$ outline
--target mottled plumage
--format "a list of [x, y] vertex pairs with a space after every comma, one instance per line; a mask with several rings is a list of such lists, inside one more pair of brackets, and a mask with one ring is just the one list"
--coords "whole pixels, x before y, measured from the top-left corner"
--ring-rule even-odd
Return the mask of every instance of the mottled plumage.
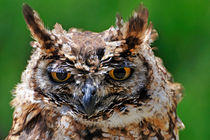
[[142, 6], [134, 12], [133, 16], [128, 21], [124, 23], [121, 17], [117, 14], [116, 26], [102, 32], [98, 33], [87, 31], [82, 31], [75, 28], [70, 28], [69, 31], [64, 30], [61, 25], [56, 23], [53, 30], [47, 30], [36, 12], [27, 5], [23, 5], [23, 14], [29, 29], [35, 41], [31, 43], [33, 48], [33, 53], [26, 69], [22, 74], [21, 83], [18, 84], [14, 92], [14, 98], [10, 104], [14, 107], [13, 124], [7, 138], [8, 140], [23, 139], [44, 139], [48, 140], [55, 139], [138, 139], [179, 139], [178, 133], [180, 128], [185, 127], [179, 119], [176, 113], [177, 104], [182, 100], [182, 86], [178, 83], [174, 83], [171, 76], [162, 64], [162, 60], [154, 55], [153, 51], [150, 45], [158, 36], [151, 23], [148, 24], [148, 10]]

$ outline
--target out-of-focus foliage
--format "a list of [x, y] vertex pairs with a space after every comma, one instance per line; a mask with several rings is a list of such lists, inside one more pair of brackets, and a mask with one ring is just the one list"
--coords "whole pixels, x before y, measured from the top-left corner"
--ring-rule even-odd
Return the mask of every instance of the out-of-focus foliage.
[[[159, 39], [153, 44], [159, 49], [155, 51], [158, 56], [162, 57], [167, 68], [173, 74], [175, 81], [181, 82], [185, 88], [185, 95], [184, 100], [178, 105], [178, 113], [180, 117], [186, 125], [186, 129], [180, 132], [180, 138], [184, 140], [210, 139], [209, 127], [210, 123], [210, 76], [210, 0], [177, 0], [173, 1], [167, 0], [144, 0], [143, 3], [149, 9], [150, 15], [150, 19], [159, 33]], [[21, 73], [24, 69], [30, 56], [31, 48], [28, 43], [32, 40], [22, 15], [22, 3], [26, 2], [38, 11], [44, 21], [45, 25], [51, 29], [56, 22], [61, 23], [65, 29], [72, 27], [82, 28], [88, 30], [99, 32], [115, 24], [115, 16], [118, 11], [126, 20], [134, 9], [143, 1], [137, 0], [85, 0], [81, 1], [71, 0], [54, 1], [50, 0], [0, 0], [0, 114], [0, 140], [7, 135], [12, 122], [12, 110], [9, 103], [12, 98], [11, 91], [20, 80]]]

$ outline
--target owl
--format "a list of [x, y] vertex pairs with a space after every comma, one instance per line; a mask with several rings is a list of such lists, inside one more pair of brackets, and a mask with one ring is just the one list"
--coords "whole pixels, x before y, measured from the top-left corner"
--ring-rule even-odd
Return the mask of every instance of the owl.
[[153, 140], [160, 139], [172, 140], [179, 139], [179, 130], [185, 127], [176, 113], [177, 105], [183, 97], [181, 84], [174, 82], [171, 75], [163, 65], [162, 60], [154, 55], [153, 50], [150, 46], [156, 39], [158, 35], [151, 22], [148, 24], [148, 10], [142, 5], [136, 10], [128, 21], [124, 22], [120, 15], [117, 15], [116, 22], [116, 26], [112, 26], [108, 29], [99, 33], [70, 28], [68, 31], [64, 30], [60, 24], [56, 23], [53, 30], [48, 30], [44, 25], [36, 11], [35, 11], [26, 4], [23, 5], [23, 14], [28, 27], [34, 40], [31, 44], [33, 48], [33, 52], [26, 68], [21, 77], [21, 83], [17, 85], [13, 93], [14, 97], [11, 104], [14, 109], [12, 126], [6, 140], [67, 140], [71, 139], [82, 140], [104, 140], [113, 139], [118, 140], [127, 139], [136, 140], [149, 139]]

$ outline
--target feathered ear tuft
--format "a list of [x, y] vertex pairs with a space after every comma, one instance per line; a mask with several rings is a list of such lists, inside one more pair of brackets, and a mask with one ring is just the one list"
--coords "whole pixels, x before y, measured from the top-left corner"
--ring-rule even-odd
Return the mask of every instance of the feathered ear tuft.
[[29, 5], [25, 4], [23, 4], [23, 12], [24, 18], [31, 33], [33, 37], [36, 41], [40, 43], [41, 46], [47, 49], [50, 49], [51, 45], [52, 47], [51, 41], [50, 34], [48, 30], [46, 29], [45, 28], [43, 23], [36, 11], [33, 10]]
[[153, 41], [155, 39], [157, 35], [155, 31], [156, 30], [152, 30], [152, 23], [150, 22], [148, 26], [148, 19], [149, 13], [147, 9], [141, 4], [138, 10], [135, 11], [133, 15], [125, 25], [124, 29], [125, 29], [124, 33], [124, 37], [126, 40], [128, 44], [140, 45], [140, 44], [144, 43], [148, 43], [148, 44], [152, 42], [151, 40], [151, 36]]
[[143, 34], [147, 27], [148, 17], [149, 14], [147, 9], [141, 5], [140, 4], [140, 8], [136, 11], [135, 11], [133, 15], [129, 20], [127, 24], [126, 38], [132, 37], [135, 38], [141, 38], [142, 34]]
[[149, 13], [147, 9], [142, 5], [140, 5], [139, 9], [135, 11], [133, 15], [129, 20], [129, 21], [124, 24], [123, 23], [122, 19], [118, 14], [116, 24], [117, 25], [116, 29], [118, 33], [118, 40], [126, 40], [126, 44], [123, 46], [122, 47], [124, 51], [122, 52], [130, 54], [129, 52], [137, 52], [139, 47], [135, 47], [137, 46], [143, 44], [141, 43], [145, 43], [149, 44], [153, 42], [157, 37], [158, 35], [156, 31], [157, 30], [152, 29], [152, 26], [151, 21], [149, 25], [148, 24], [148, 19]]

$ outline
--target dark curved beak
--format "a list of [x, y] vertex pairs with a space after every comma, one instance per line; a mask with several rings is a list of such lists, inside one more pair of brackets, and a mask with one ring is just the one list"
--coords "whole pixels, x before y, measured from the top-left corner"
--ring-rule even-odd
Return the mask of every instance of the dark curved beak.
[[94, 85], [93, 87], [92, 79], [91, 81], [90, 79], [86, 81], [82, 88], [83, 97], [82, 98], [82, 104], [85, 112], [88, 116], [93, 114], [95, 111], [95, 102], [96, 98], [95, 95], [96, 91], [96, 87]]

